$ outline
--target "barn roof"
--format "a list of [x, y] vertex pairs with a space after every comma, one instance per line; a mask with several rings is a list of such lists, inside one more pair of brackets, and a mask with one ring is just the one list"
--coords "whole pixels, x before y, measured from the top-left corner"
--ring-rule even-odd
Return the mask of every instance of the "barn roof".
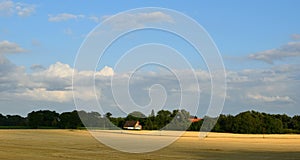
[[124, 127], [133, 127], [139, 122], [137, 121], [131, 120], [133, 121], [126, 121], [124, 125]]

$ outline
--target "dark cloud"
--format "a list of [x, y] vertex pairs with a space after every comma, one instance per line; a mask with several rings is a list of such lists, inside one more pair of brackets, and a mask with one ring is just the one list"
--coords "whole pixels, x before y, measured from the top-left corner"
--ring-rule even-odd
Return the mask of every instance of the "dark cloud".
[[0, 55], [0, 92], [4, 92], [3, 91], [7, 92], [18, 89], [19, 80], [23, 77], [24, 73], [24, 69], [21, 67], [19, 67], [10, 62], [8, 59], [3, 56]]

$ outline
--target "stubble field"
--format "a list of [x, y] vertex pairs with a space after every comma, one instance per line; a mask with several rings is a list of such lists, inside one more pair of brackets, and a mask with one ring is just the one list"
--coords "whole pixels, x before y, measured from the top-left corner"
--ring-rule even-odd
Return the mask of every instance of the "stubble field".
[[[234, 134], [210, 133], [206, 139], [198, 139], [198, 132], [188, 132], [171, 145], [160, 150], [148, 153], [137, 154], [121, 152], [110, 148], [99, 142], [90, 135], [88, 131], [82, 130], [0, 130], [0, 159], [7, 160], [23, 159], [26, 160], [57, 160], [70, 159], [74, 160], [78, 159], [83, 160], [108, 159], [141, 159], [145, 160], [158, 159], [171, 159], [226, 160], [239, 159], [248, 160], [252, 159], [261, 160], [296, 160], [300, 159], [300, 135], [248, 135]], [[142, 134], [144, 132], [134, 132], [134, 134]], [[111, 136], [118, 136], [118, 134], [111, 133]], [[160, 136], [159, 138], [165, 138], [168, 136]]]

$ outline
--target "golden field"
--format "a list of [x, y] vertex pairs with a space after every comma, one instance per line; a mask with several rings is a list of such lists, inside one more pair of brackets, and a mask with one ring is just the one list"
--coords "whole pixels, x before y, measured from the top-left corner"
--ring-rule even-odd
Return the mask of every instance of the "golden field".
[[[0, 130], [0, 160], [13, 160], [17, 159], [32, 160], [57, 160], [70, 159], [75, 160], [116, 159], [140, 159], [144, 160], [159, 159], [173, 159], [224, 160], [241, 159], [246, 160], [250, 159], [261, 160], [285, 160], [300, 159], [300, 135], [247, 135], [235, 134], [213, 133], [209, 133], [208, 137], [204, 139], [200, 139], [197, 132], [188, 132], [172, 144], [167, 147], [154, 152], [139, 154], [121, 152], [110, 148], [100, 143], [86, 130]], [[108, 133], [111, 136], [117, 136], [120, 134]], [[134, 132], [134, 134], [143, 134], [146, 132]], [[166, 136], [158, 136], [163, 140]]]

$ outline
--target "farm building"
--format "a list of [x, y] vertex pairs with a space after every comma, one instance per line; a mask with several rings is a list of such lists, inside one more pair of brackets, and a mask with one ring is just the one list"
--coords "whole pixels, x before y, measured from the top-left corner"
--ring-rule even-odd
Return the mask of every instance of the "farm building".
[[139, 121], [135, 121], [131, 120], [133, 121], [126, 121], [123, 127], [123, 129], [132, 130], [141, 130], [142, 128], [142, 127], [139, 123]]
[[196, 117], [198, 116], [191, 116], [189, 119], [191, 123], [192, 121], [192, 123], [201, 121], [203, 119]]

